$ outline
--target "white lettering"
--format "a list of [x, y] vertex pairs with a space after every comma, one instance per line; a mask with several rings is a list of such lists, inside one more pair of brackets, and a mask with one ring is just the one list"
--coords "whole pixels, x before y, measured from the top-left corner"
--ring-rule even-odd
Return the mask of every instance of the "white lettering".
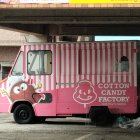
[[125, 104], [129, 102], [129, 98], [131, 98], [127, 96], [127, 90], [130, 86], [130, 84], [128, 83], [101, 83], [97, 85], [99, 86], [98, 87], [101, 91], [101, 95], [102, 96], [98, 97], [100, 103], [104, 103], [114, 104], [118, 103], [116, 104]]
[[103, 84], [101, 82], [99, 85], [98, 83], [98, 86], [101, 90], [103, 88]]
[[112, 96], [121, 96], [119, 95], [125, 96], [126, 94], [126, 90], [102, 90], [101, 93], [103, 96], [109, 95]]
[[104, 102], [109, 103], [128, 103], [129, 101], [129, 97], [99, 97], [99, 102], [106, 103]]
[[102, 95], [106, 95], [106, 90], [102, 90], [101, 93]]
[[99, 85], [98, 83], [98, 88], [103, 89], [103, 88], [106, 89], [126, 89], [130, 87], [130, 84], [128, 83], [113, 83], [115, 84], [111, 83], [104, 83], [106, 84], [101, 83]]

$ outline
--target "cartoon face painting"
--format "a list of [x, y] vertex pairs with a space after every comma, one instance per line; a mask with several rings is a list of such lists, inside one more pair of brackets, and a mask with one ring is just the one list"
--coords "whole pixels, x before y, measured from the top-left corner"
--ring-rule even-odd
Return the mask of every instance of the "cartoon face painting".
[[85, 108], [86, 106], [86, 105], [91, 103], [95, 101], [97, 97], [97, 96], [92, 85], [89, 81], [80, 81], [78, 85], [75, 90], [75, 91], [73, 95], [73, 99], [77, 102], [84, 105]]
[[44, 94], [38, 93], [37, 94], [35, 90], [36, 90], [34, 86], [30, 84], [28, 84], [28, 82], [21, 81], [16, 83], [12, 86], [12, 87], [9, 94], [7, 94], [7, 95], [12, 102], [14, 102], [18, 100], [26, 100], [32, 103], [32, 104], [37, 103], [38, 103], [45, 97]]

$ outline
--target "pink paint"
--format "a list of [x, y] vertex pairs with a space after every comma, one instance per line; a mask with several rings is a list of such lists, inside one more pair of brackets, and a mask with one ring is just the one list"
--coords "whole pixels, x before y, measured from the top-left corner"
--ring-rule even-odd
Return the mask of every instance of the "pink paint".
[[[25, 100], [29, 101], [32, 105], [35, 111], [35, 116], [59, 116], [77, 114], [83, 114], [88, 112], [91, 106], [108, 106], [112, 113], [135, 113], [137, 109], [137, 88], [136, 57], [136, 47], [137, 43], [133, 41], [122, 41], [120, 42], [109, 42], [71, 43], [37, 44], [27, 44], [22, 46], [21, 49], [23, 52], [23, 68], [24, 75], [22, 75], [22, 81], [27, 82], [27, 86], [32, 86], [32, 90], [35, 94], [29, 98], [29, 96], [20, 96], [20, 100], [15, 94], [16, 101], [21, 100]], [[28, 64], [27, 63], [28, 55], [28, 51], [32, 51], [45, 50], [52, 52], [52, 62], [45, 64], [46, 70], [50, 63], [52, 63], [52, 73], [45, 75], [46, 74], [38, 75], [29, 75], [27, 71]], [[14, 77], [9, 73], [9, 78], [6, 80], [0, 83], [0, 112], [8, 112], [9, 107], [12, 106], [15, 101], [9, 102], [11, 99], [11, 91], [18, 82], [18, 77], [20, 81], [21, 80], [19, 76]], [[121, 72], [121, 67], [118, 67], [121, 65], [120, 60], [122, 56], [126, 56], [129, 61], [129, 71]], [[45, 100], [45, 93], [50, 93], [52, 96], [52, 101]], [[9, 83], [11, 78], [16, 78], [17, 82], [13, 83]], [[30, 59], [34, 62], [38, 57]], [[28, 90], [27, 95], [31, 94]], [[7, 94], [3, 94], [5, 90]], [[36, 89], [37, 85], [39, 87], [40, 88]]]
[[0, 0], [0, 3], [9, 3], [11, 1], [9, 0]]

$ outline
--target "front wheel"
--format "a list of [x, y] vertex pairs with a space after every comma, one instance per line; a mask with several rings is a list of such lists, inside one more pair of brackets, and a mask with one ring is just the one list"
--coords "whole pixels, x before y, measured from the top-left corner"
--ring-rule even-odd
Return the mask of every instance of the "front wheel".
[[14, 111], [13, 114], [15, 122], [21, 124], [27, 124], [32, 122], [34, 117], [34, 113], [32, 107], [28, 105], [24, 104], [21, 104], [17, 106]]

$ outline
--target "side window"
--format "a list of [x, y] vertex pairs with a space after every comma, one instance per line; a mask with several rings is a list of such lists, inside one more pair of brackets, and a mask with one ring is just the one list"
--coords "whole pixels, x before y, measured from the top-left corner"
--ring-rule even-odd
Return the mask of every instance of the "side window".
[[46, 51], [40, 50], [37, 50], [33, 51], [29, 51], [27, 55], [27, 70], [29, 75], [50, 75], [52, 72], [52, 52], [50, 51], [44, 50]]
[[115, 67], [115, 71], [118, 72], [128, 72], [129, 70], [129, 61], [127, 57], [126, 56], [122, 56], [119, 61], [118, 64], [116, 61]]
[[20, 75], [18, 76], [23, 75], [23, 52], [20, 52], [20, 53], [14, 66], [12, 71], [12, 75], [16, 76]]

